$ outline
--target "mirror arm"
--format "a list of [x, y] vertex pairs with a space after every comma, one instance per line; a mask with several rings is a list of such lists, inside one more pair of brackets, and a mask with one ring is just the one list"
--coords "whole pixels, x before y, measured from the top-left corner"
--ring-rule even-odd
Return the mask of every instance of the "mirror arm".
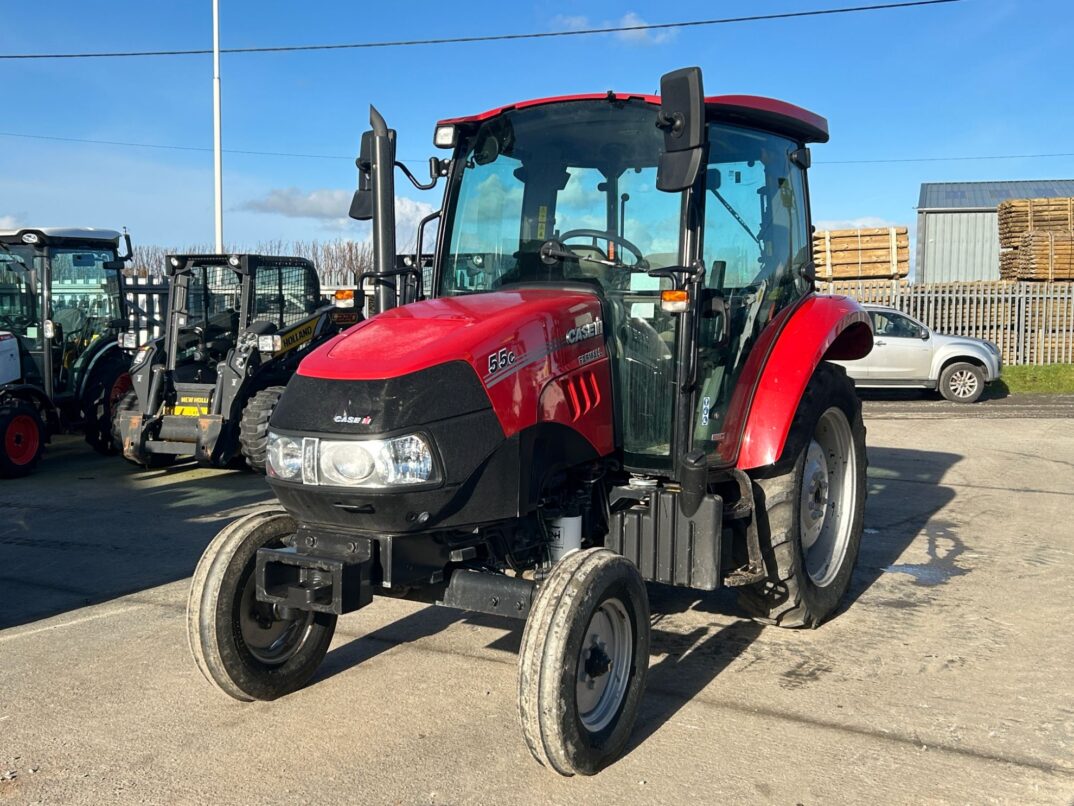
[[428, 183], [422, 183], [418, 181], [411, 171], [407, 168], [405, 164], [399, 161], [395, 161], [395, 166], [400, 169], [416, 189], [421, 190], [429, 190], [435, 187], [439, 179], [439, 175], [434, 175]]

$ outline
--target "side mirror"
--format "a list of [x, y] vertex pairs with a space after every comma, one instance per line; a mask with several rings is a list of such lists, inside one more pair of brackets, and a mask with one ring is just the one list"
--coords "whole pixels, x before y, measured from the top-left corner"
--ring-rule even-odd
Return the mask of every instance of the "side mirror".
[[929, 329], [923, 328], [920, 335], [921, 340], [928, 341], [931, 335]]
[[701, 70], [697, 66], [666, 73], [661, 79], [661, 106], [656, 125], [664, 132], [664, 150], [658, 166], [657, 187], [661, 191], [678, 192], [692, 187], [705, 163], [707, 142], [707, 131], [705, 123], [705, 104]]
[[362, 134], [360, 154], [355, 163], [359, 171], [358, 187], [353, 196], [349, 214], [351, 218], [362, 221], [371, 220], [373, 216], [372, 175], [373, 131], [367, 131]]

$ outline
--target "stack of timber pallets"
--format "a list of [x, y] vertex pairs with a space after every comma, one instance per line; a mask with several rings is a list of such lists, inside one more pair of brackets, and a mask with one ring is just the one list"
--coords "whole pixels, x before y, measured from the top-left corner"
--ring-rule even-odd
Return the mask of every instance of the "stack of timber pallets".
[[1000, 277], [1005, 280], [1074, 281], [1074, 197], [1007, 200], [998, 206], [997, 213], [1000, 247]]
[[817, 279], [821, 281], [873, 279], [895, 279], [908, 276], [909, 270], [909, 235], [906, 227], [888, 227], [884, 228], [834, 230], [817, 230], [813, 236], [813, 251]]

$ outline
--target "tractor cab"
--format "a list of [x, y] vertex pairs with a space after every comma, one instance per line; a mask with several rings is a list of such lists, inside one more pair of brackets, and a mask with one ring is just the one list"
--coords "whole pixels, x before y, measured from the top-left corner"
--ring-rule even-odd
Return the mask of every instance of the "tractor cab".
[[130, 258], [129, 237], [125, 256], [117, 254], [121, 233], [109, 230], [45, 228], [0, 232], [0, 330], [16, 337], [23, 357], [19, 369], [25, 383], [40, 386], [48, 398], [58, 402], [78, 398], [97, 351], [91, 348], [116, 334], [125, 313], [120, 280], [123, 261]]
[[[437, 295], [446, 299], [532, 287], [586, 286], [601, 297], [606, 341], [617, 386], [616, 424], [627, 467], [643, 472], [674, 472], [674, 443], [680, 455], [696, 449], [725, 464], [734, 459], [735, 423], [727, 424], [736, 383], [763, 328], [812, 289], [809, 212], [806, 191], [807, 143], [827, 140], [823, 120], [789, 105], [756, 98], [708, 98], [693, 125], [698, 131], [693, 177], [673, 188], [660, 187], [668, 133], [660, 128], [661, 106], [652, 98], [610, 93], [517, 105], [480, 116], [443, 122], [437, 129], [438, 141], [455, 143], [436, 272]], [[696, 388], [687, 408], [677, 388]]]

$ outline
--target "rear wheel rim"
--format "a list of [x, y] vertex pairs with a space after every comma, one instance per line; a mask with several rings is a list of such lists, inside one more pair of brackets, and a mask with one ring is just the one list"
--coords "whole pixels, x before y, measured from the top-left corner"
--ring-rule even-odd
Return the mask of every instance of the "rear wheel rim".
[[306, 644], [314, 624], [314, 614], [309, 611], [296, 611], [298, 616], [290, 618], [281, 618], [274, 605], [257, 601], [255, 577], [252, 573], [245, 584], [239, 600], [238, 624], [242, 639], [247, 649], [256, 660], [268, 666], [278, 666], [287, 662]]
[[584, 728], [591, 733], [599, 732], [611, 723], [621, 708], [627, 690], [634, 652], [634, 629], [625, 607], [618, 598], [609, 598], [600, 605], [591, 617], [579, 655], [576, 682], [576, 704], [579, 720]]
[[966, 398], [971, 397], [976, 393], [979, 383], [976, 374], [969, 370], [963, 370], [954, 371], [949, 382], [949, 387], [952, 393], [959, 398]]
[[36, 456], [40, 443], [40, 430], [39, 423], [30, 415], [21, 414], [15, 416], [8, 424], [5, 434], [4, 442], [5, 452], [11, 462], [17, 465], [26, 465]]
[[821, 416], [807, 449], [802, 481], [799, 515], [801, 544], [805, 570], [816, 587], [826, 587], [834, 580], [842, 566], [850, 540], [857, 494], [857, 457], [854, 450], [853, 434], [845, 413], [837, 407], [831, 407]]

